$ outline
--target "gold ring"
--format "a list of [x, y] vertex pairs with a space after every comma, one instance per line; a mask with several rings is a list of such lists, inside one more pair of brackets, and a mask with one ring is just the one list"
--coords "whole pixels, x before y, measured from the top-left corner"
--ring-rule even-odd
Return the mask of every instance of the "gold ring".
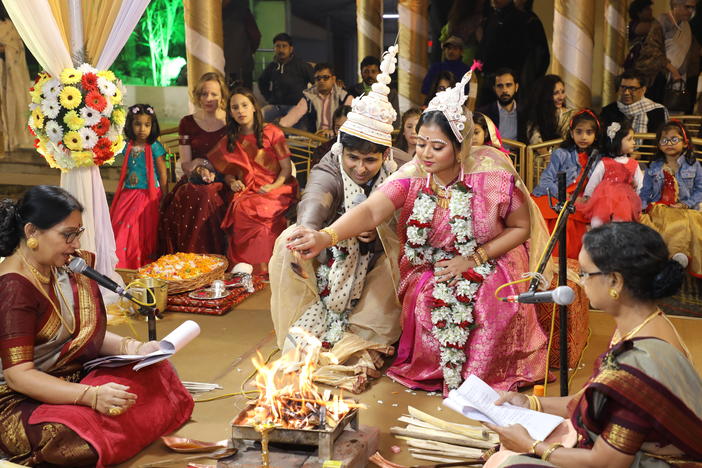
[[113, 417], [121, 415], [123, 412], [122, 408], [115, 406], [112, 407], [108, 409], [108, 415]]

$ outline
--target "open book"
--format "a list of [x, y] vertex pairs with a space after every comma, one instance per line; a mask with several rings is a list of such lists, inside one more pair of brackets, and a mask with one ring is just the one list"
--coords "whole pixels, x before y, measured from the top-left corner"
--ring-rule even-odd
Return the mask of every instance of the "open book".
[[160, 349], [151, 353], [144, 355], [116, 355], [100, 357], [92, 360], [84, 364], [84, 370], [90, 371], [97, 367], [118, 367], [135, 363], [132, 369], [137, 370], [169, 358], [185, 346], [201, 332], [198, 323], [188, 319], [159, 342]]
[[564, 420], [562, 417], [515, 406], [508, 403], [498, 406], [493, 403], [500, 397], [498, 393], [478, 377], [471, 375], [458, 389], [450, 391], [448, 397], [442, 402], [445, 406], [458, 412], [469, 418], [479, 421], [489, 422], [498, 426], [508, 426], [514, 424], [520, 424], [526, 428], [530, 436], [537, 440], [543, 440]]

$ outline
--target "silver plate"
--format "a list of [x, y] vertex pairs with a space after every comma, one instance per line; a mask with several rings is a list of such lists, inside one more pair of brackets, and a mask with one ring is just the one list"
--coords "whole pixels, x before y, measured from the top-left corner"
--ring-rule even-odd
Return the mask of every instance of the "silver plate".
[[191, 298], [201, 300], [212, 300], [219, 299], [229, 296], [230, 292], [225, 290], [216, 296], [215, 291], [210, 288], [206, 288], [208, 289], [203, 289], [191, 292], [187, 295]]

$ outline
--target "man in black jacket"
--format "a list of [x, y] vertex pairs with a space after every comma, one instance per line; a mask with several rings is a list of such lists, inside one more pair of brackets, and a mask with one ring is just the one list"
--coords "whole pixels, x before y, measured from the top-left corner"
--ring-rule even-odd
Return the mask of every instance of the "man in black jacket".
[[628, 70], [621, 74], [617, 79], [618, 93], [618, 100], [604, 107], [601, 113], [603, 129], [607, 128], [613, 122], [621, 122], [626, 119], [630, 119], [635, 133], [655, 133], [669, 118], [669, 113], [664, 106], [645, 97], [647, 83], [645, 76], [636, 71]]
[[493, 86], [493, 90], [497, 99], [477, 109], [477, 111], [489, 117], [499, 129], [502, 138], [526, 142], [526, 118], [524, 114], [524, 109], [518, 107], [515, 96], [519, 88], [519, 83], [517, 78], [515, 72], [507, 68], [501, 68], [496, 71]]
[[265, 121], [269, 122], [286, 114], [302, 97], [302, 91], [306, 89], [310, 83], [314, 83], [314, 73], [311, 65], [295, 56], [292, 38], [287, 33], [280, 33], [273, 38], [275, 56], [275, 60], [268, 65], [258, 80], [260, 90], [268, 103], [263, 109], [263, 116]]

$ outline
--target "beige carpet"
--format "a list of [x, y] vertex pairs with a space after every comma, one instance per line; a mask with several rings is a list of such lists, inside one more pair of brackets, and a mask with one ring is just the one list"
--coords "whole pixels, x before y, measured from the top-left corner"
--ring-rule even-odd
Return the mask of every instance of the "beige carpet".
[[[159, 337], [163, 337], [187, 318], [197, 321], [202, 329], [201, 335], [183, 350], [171, 359], [182, 380], [219, 383], [225, 390], [204, 394], [200, 398], [240, 391], [242, 382], [252, 373], [251, 357], [257, 349], [266, 357], [276, 348], [268, 308], [270, 294], [268, 287], [245, 301], [227, 315], [218, 317], [176, 313], [169, 314], [157, 324]], [[368, 407], [360, 415], [360, 423], [381, 428], [381, 453], [392, 461], [409, 465], [418, 463], [409, 454], [404, 445], [389, 435], [389, 427], [396, 425], [396, 419], [405, 412], [408, 404], [440, 417], [458, 422], [467, 422], [458, 415], [442, 407], [440, 396], [431, 396], [424, 392], [406, 392], [405, 388], [385, 377], [373, 382], [369, 390], [357, 397]], [[245, 398], [237, 396], [212, 402], [196, 403], [192, 420], [175, 434], [207, 441], [217, 441], [230, 437], [230, 421], [246, 404]], [[594, 360], [606, 347], [613, 328], [613, 320], [603, 313], [591, 312], [592, 341], [585, 351], [581, 366], [572, 381], [571, 392], [579, 390], [590, 375]], [[702, 342], [697, 339], [702, 333], [702, 320], [682, 317], [672, 317], [674, 322], [693, 353], [698, 371], [702, 372]], [[144, 463], [182, 456], [168, 451], [159, 440], [132, 459], [124, 463], [119, 467], [138, 467]], [[560, 388], [557, 382], [548, 385], [548, 394], [557, 395]], [[120, 325], [110, 329], [121, 334], [129, 334], [128, 326]], [[146, 336], [146, 323], [136, 325], [142, 340]], [[404, 448], [398, 455], [390, 451], [390, 445], [398, 445]], [[168, 466], [186, 467], [185, 461]], [[167, 389], [154, 389], [154, 391], [167, 391]], [[203, 459], [196, 463], [209, 463]]]

